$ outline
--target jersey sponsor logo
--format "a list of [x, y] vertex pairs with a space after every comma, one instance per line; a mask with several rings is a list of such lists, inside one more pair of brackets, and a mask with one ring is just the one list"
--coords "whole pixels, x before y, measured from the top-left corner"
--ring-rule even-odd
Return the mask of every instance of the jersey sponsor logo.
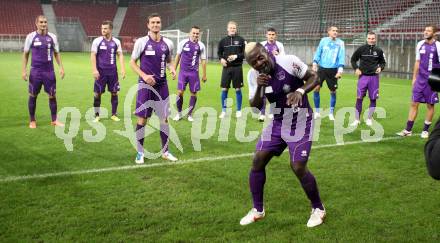
[[147, 48], [147, 50], [153, 50], [153, 49], [152, 45], [148, 45]]
[[234, 41], [233, 44], [235, 45], [239, 45], [239, 41]]
[[425, 54], [426, 52], [425, 48], [424, 50], [423, 48], [421, 51], [420, 49], [420, 54]]
[[186, 51], [190, 51], [190, 48], [188, 47], [184, 47], [183, 50]]
[[374, 56], [377, 56], [377, 52], [375, 50], [373, 53]]
[[152, 56], [155, 55], [155, 51], [153, 50], [146, 50], [145, 52], [145, 56], [146, 55]]
[[285, 78], [285, 72], [283, 71], [281, 71], [277, 73], [276, 76], [278, 80], [284, 80]]
[[102, 46], [101, 44], [100, 49], [105, 50], [107, 49], [107, 46], [103, 45]]
[[34, 46], [40, 46], [43, 44], [41, 42], [37, 41], [35, 41], [34, 44]]

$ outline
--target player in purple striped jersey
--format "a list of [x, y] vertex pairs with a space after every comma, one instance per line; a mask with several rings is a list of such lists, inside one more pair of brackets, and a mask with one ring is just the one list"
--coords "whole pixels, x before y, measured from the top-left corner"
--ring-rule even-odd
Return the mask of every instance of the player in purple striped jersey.
[[[169, 129], [168, 121], [169, 105], [168, 101], [169, 91], [166, 76], [166, 68], [168, 67], [173, 79], [175, 79], [176, 74], [172, 60], [173, 45], [172, 41], [160, 35], [161, 25], [161, 18], [159, 14], [153, 13], [148, 17], [147, 24], [149, 31], [147, 35], [136, 40], [130, 62], [130, 66], [139, 76], [139, 85], [136, 104], [136, 111], [135, 113], [138, 118], [136, 131], [137, 147], [137, 154], [135, 162], [138, 164], [144, 163], [143, 145], [144, 141], [146, 123], [151, 116], [154, 109], [160, 120], [160, 136], [162, 144], [162, 158], [172, 161], [178, 161], [168, 150], [169, 137], [168, 139]], [[139, 59], [140, 65], [136, 64]]]
[[274, 56], [269, 54], [265, 48], [259, 43], [249, 43], [245, 50], [247, 62], [258, 72], [257, 83], [254, 87], [253, 95], [250, 101], [252, 107], [260, 108], [264, 97], [276, 105], [274, 119], [270, 125], [264, 129], [257, 144], [252, 166], [249, 176], [249, 183], [253, 201], [253, 208], [240, 221], [240, 225], [247, 225], [264, 218], [265, 214], [263, 203], [264, 186], [266, 179], [265, 167], [274, 156], [279, 156], [288, 146], [290, 155], [290, 164], [294, 173], [300, 181], [307, 196], [311, 202], [312, 212], [307, 224], [308, 227], [314, 227], [322, 224], [326, 213], [320, 198], [315, 178], [307, 168], [307, 163], [311, 148], [313, 128], [313, 111], [310, 106], [306, 95], [318, 85], [318, 78], [317, 73], [308, 69], [307, 65], [295, 56], [291, 55]]
[[[261, 44], [265, 47], [269, 54], [276, 56], [279, 55], [285, 55], [285, 52], [283, 44], [281, 42], [277, 41], [277, 33], [275, 28], [271, 27], [267, 29], [266, 34], [266, 41], [261, 42]], [[262, 108], [261, 107], [259, 118], [258, 118], [261, 122], [265, 120], [266, 116], [265, 117], [266, 109], [266, 103], [267, 99], [264, 99], [264, 102]], [[273, 118], [273, 114], [269, 113], [269, 118], [271, 119]]]
[[99, 115], [99, 108], [101, 104], [101, 96], [105, 91], [106, 86], [111, 95], [112, 114], [111, 118], [113, 121], [117, 121], [121, 120], [117, 116], [118, 96], [118, 92], [120, 89], [116, 61], [116, 55], [118, 57], [120, 64], [122, 78], [125, 79], [125, 68], [123, 55], [120, 41], [112, 36], [113, 22], [106, 20], [101, 25], [101, 30], [102, 36], [95, 39], [93, 41], [91, 49], [91, 60], [93, 76], [95, 81], [94, 86], [94, 97], [95, 117], [94, 121], [98, 122], [100, 118]]
[[440, 67], [440, 42], [435, 39], [434, 36], [438, 29], [435, 25], [426, 25], [424, 32], [424, 39], [417, 44], [416, 49], [416, 61], [414, 67], [412, 86], [412, 100], [409, 112], [406, 128], [397, 134], [400, 136], [411, 136], [414, 123], [417, 116], [419, 103], [426, 103], [427, 107], [427, 111], [423, 130], [421, 134], [422, 139], [430, 137], [428, 131], [431, 124], [434, 113], [434, 104], [439, 103], [437, 92], [434, 92], [428, 84], [428, 78], [433, 68]]
[[189, 39], [184, 39], [178, 44], [177, 53], [175, 60], [175, 69], [180, 64], [180, 69], [178, 77], [178, 91], [176, 103], [178, 114], [172, 119], [177, 121], [182, 118], [183, 94], [186, 88], [188, 83], [191, 94], [189, 104], [188, 121], [193, 121], [192, 115], [197, 99], [197, 93], [200, 89], [199, 68], [199, 60], [201, 60], [202, 70], [202, 81], [206, 82], [206, 49], [203, 43], [199, 40], [200, 32], [200, 28], [196, 26], [192, 26]]
[[[36, 128], [36, 121], [35, 117], [36, 105], [36, 99], [43, 85], [44, 87], [44, 91], [49, 95], [49, 105], [51, 113], [51, 125], [58, 126], [63, 126], [65, 125], [57, 120], [56, 82], [56, 79], [53, 64], [53, 59], [54, 57], [59, 67], [59, 72], [62, 79], [64, 78], [64, 70], [59, 52], [59, 45], [56, 36], [52, 33], [48, 32], [47, 19], [45, 16], [41, 15], [36, 17], [36, 24], [37, 30], [27, 35], [25, 42], [22, 63], [22, 77], [26, 82], [29, 78], [29, 98], [28, 105], [30, 117], [29, 128]], [[27, 65], [30, 53], [32, 53], [30, 74], [28, 78], [27, 69]]]

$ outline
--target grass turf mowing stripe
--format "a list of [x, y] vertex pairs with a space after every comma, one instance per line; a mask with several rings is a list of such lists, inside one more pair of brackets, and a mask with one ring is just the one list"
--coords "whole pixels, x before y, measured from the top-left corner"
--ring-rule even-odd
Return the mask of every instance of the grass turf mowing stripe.
[[[183, 160], [175, 162], [165, 162], [148, 164], [138, 165], [133, 165], [113, 167], [92, 169], [75, 171], [68, 171], [52, 173], [38, 174], [33, 175], [13, 176], [5, 177], [0, 179], [0, 183], [4, 183], [18, 181], [22, 181], [36, 179], [43, 179], [53, 177], [57, 177], [77, 175], [118, 171], [132, 170], [137, 169], [154, 167], [169, 166], [185, 164], [189, 164], [210, 161], [222, 160], [227, 159], [232, 159], [244, 157], [250, 157], [255, 153], [243, 153], [241, 154], [237, 154], [224, 156], [210, 157], [204, 157], [195, 159], [191, 159]], [[322, 145], [312, 146], [312, 150], [317, 149], [351, 145], [359, 144], [369, 142], [378, 142], [391, 140], [402, 139], [403, 138], [398, 136], [389, 137], [383, 138], [379, 141], [373, 140], [361, 140], [342, 143]], [[412, 135], [416, 136], [419, 134], [414, 134]]]

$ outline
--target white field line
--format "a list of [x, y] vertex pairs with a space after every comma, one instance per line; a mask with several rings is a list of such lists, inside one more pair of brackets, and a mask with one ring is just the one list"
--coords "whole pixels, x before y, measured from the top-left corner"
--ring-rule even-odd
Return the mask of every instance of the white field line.
[[[122, 171], [131, 170], [154, 167], [171, 166], [186, 164], [190, 164], [204, 162], [212, 161], [233, 159], [245, 157], [250, 157], [255, 153], [243, 153], [237, 154], [223, 156], [211, 157], [205, 157], [194, 159], [181, 160], [176, 162], [164, 162], [147, 164], [139, 165], [132, 165], [113, 167], [102, 168], [92, 169], [73, 171], [69, 171], [50, 173], [28, 175], [18, 176], [11, 176], [0, 178], [0, 183], [12, 182], [17, 181], [22, 181], [36, 179], [42, 179], [54, 177], [59, 177], [77, 175], [118, 171]], [[343, 144], [332, 144], [312, 146], [313, 151], [315, 149], [327, 148], [350, 145], [365, 143], [370, 142], [375, 142], [377, 141], [359, 140], [357, 141], [346, 142]], [[396, 137], [389, 137], [383, 138], [377, 142], [392, 140], [401, 139], [401, 137], [394, 136]], [[417, 133], [412, 135], [417, 136]]]

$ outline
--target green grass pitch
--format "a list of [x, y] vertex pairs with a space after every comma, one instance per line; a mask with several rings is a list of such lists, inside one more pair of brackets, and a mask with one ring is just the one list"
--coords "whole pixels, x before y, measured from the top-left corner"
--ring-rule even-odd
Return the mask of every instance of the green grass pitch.
[[[336, 144], [334, 126], [327, 118], [323, 119], [318, 141], [314, 143], [308, 166], [316, 177], [327, 214], [326, 222], [317, 228], [307, 229], [306, 224], [310, 211], [309, 203], [299, 183], [290, 170], [288, 153], [273, 159], [267, 168], [265, 195], [266, 218], [262, 221], [245, 227], [239, 225], [239, 220], [252, 207], [247, 178], [256, 141], [244, 143], [237, 141], [234, 135], [236, 117], [232, 118], [227, 142], [219, 140], [220, 121], [216, 120], [214, 136], [201, 142], [202, 151], [194, 151], [191, 140], [191, 123], [185, 120], [170, 123], [176, 130], [183, 147], [183, 154], [171, 145], [172, 152], [181, 160], [192, 161], [202, 158], [198, 163], [188, 163], [169, 166], [161, 158], [145, 161], [158, 166], [105, 172], [84, 173], [92, 169], [117, 168], [134, 165], [135, 151], [128, 139], [113, 131], [124, 130], [124, 123], [103, 119], [107, 134], [104, 140], [97, 143], [85, 142], [82, 131], [92, 129], [85, 119], [85, 112], [93, 105], [93, 84], [88, 53], [62, 53], [66, 77], [57, 81], [58, 111], [65, 107], [77, 107], [81, 114], [79, 133], [73, 140], [73, 151], [67, 151], [62, 140], [56, 136], [51, 126], [47, 95], [42, 91], [37, 100], [37, 129], [28, 129], [27, 83], [21, 80], [21, 53], [0, 53], [0, 149], [0, 241], [75, 242], [193, 241], [274, 242], [284, 241], [305, 242], [438, 242], [440, 238], [440, 197], [439, 184], [427, 175], [423, 153], [424, 140], [417, 136], [401, 139], [390, 139], [375, 143], [357, 143], [361, 138], [361, 130], [369, 130], [363, 123], [355, 132], [344, 135], [344, 141], [355, 143], [342, 146], [325, 146]], [[410, 98], [410, 80], [382, 78], [379, 105], [386, 110], [386, 118], [376, 118], [384, 130], [384, 138], [390, 138], [405, 126]], [[202, 86], [196, 108], [211, 107], [220, 111], [219, 81], [222, 67], [213, 63], [208, 65], [208, 82]], [[347, 72], [341, 80], [338, 95], [337, 109], [355, 106], [356, 78]], [[138, 80], [130, 68], [126, 57], [127, 78], [120, 81], [121, 85], [119, 114], [123, 116], [122, 104], [127, 92]], [[156, 152], [160, 146], [159, 134], [155, 132], [146, 138], [145, 147]], [[414, 129], [417, 134], [421, 132], [426, 108], [422, 106]], [[260, 131], [262, 124], [248, 117], [246, 130]], [[329, 106], [329, 90], [323, 87], [321, 103], [324, 108]], [[105, 93], [101, 105], [110, 110], [110, 95]], [[175, 93], [177, 81], [169, 80], [170, 93]], [[247, 87], [244, 87], [243, 104], [247, 106]], [[188, 93], [185, 97], [184, 108], [188, 105]], [[235, 100], [235, 94], [230, 89], [229, 96]], [[62, 172], [67, 173], [55, 176], [43, 176]], [[364, 100], [364, 111], [368, 106], [368, 101]]]

